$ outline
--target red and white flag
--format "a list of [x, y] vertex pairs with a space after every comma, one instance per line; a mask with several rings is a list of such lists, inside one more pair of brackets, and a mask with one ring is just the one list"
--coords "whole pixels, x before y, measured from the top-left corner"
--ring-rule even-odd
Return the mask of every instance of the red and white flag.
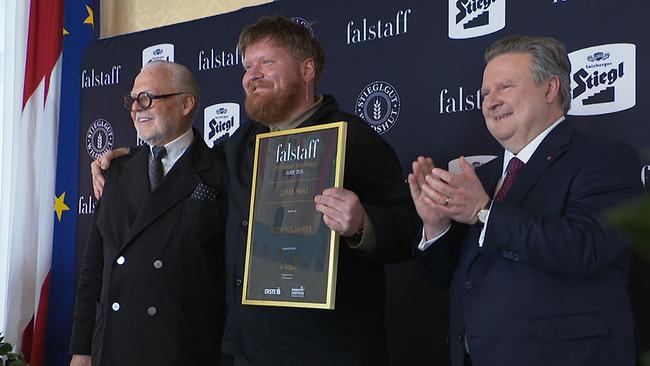
[[[55, 179], [57, 147], [63, 25], [63, 0], [31, 0], [28, 11], [22, 20], [18, 11], [15, 25], [29, 30], [25, 49], [18, 47], [17, 52], [24, 52], [25, 57], [22, 108], [21, 118], [4, 122], [13, 124], [13, 146], [11, 167], [9, 241], [8, 293], [6, 319], [6, 339], [19, 345], [32, 366], [43, 366], [45, 350], [45, 330], [47, 315], [49, 273], [51, 267], [55, 190]], [[19, 64], [17, 73], [22, 75]]]

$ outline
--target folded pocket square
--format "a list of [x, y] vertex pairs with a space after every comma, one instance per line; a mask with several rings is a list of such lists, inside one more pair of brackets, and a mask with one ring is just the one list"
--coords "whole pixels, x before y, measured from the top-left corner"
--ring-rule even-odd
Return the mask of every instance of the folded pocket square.
[[216, 202], [217, 192], [215, 189], [202, 183], [198, 183], [197, 187], [196, 187], [191, 196], [191, 199], [195, 199], [213, 202]]

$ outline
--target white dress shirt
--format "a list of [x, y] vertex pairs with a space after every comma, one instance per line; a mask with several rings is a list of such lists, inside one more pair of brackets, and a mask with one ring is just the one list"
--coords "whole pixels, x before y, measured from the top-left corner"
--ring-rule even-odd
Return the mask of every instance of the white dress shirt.
[[[507, 150], [504, 150], [504, 158], [501, 177], [492, 196], [498, 192], [505, 178], [507, 167], [510, 161], [513, 157], [517, 157], [519, 159], [525, 164], [529, 161], [533, 154], [547, 135], [560, 123], [566, 119], [563, 115], [555, 122], [536, 137], [530, 142], [516, 155]], [[448, 227], [439, 235], [431, 239], [427, 240], [423, 229], [422, 238], [420, 243], [417, 248], [422, 251], [426, 250], [431, 244], [446, 234], [450, 227]], [[482, 247], [485, 237], [486, 229], [489, 223], [490, 212], [488, 212], [485, 225], [483, 227], [479, 237], [478, 243], [479, 247]]]

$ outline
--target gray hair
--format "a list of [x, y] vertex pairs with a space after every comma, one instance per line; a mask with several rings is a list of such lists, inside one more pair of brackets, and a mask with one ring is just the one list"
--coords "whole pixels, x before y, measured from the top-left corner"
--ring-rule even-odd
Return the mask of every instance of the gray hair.
[[164, 60], [154, 60], [143, 66], [142, 70], [154, 67], [155, 68], [160, 68], [168, 71], [171, 77], [171, 81], [173, 88], [177, 91], [189, 94], [195, 97], [196, 101], [192, 115], [193, 118], [199, 106], [199, 90], [198, 85], [191, 71], [185, 66], [181, 64]]
[[527, 53], [532, 56], [531, 69], [530, 71], [535, 83], [539, 84], [555, 76], [560, 80], [560, 102], [565, 114], [567, 113], [570, 108], [571, 99], [570, 76], [571, 65], [564, 45], [556, 39], [548, 37], [521, 35], [513, 35], [498, 40], [488, 47], [484, 54], [486, 64], [496, 57], [508, 53]]

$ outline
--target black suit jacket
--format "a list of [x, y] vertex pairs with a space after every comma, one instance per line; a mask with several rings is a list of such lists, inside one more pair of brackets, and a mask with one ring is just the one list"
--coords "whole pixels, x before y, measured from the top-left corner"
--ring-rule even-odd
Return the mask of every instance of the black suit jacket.
[[188, 364], [217, 365], [223, 326], [224, 298], [223, 281], [223, 240], [225, 231], [227, 175], [222, 154], [207, 148], [196, 130], [194, 141], [165, 177], [157, 189], [150, 194], [147, 169], [149, 149], [143, 148], [132, 154], [114, 160], [107, 172], [104, 194], [95, 211], [86, 251], [81, 264], [70, 353], [92, 355], [93, 366], [132, 365], [171, 365]]
[[[564, 121], [549, 133], [520, 173], [504, 201], [493, 203], [483, 246], [477, 246], [481, 227], [454, 223], [448, 233], [424, 252], [416, 251], [429, 271], [442, 285], [450, 286], [450, 342], [452, 366], [462, 365], [464, 353], [462, 335], [466, 334], [473, 365], [516, 366], [635, 365], [635, 346], [632, 316], [628, 298], [627, 286], [629, 243], [606, 224], [601, 214], [607, 209], [643, 193], [638, 174], [639, 161], [633, 150], [624, 145], [598, 141], [577, 132], [569, 121]], [[493, 192], [502, 172], [503, 161], [502, 157], [476, 169], [487, 192]]]
[[348, 121], [348, 135], [345, 168], [344, 186], [358, 195], [373, 225], [377, 239], [377, 246], [371, 253], [363, 253], [352, 249], [342, 241], [340, 246], [335, 310], [303, 309], [242, 305], [242, 288], [255, 140], [257, 133], [269, 132], [267, 127], [252, 121], [243, 125], [224, 144], [230, 176], [230, 196], [226, 251], [227, 279], [226, 284], [227, 318], [223, 352], [236, 355], [237, 360], [256, 366], [273, 365], [387, 365], [386, 343], [384, 325], [384, 302], [385, 294], [384, 263], [404, 260], [410, 258], [410, 247], [404, 244], [412, 240], [418, 221], [411, 207], [411, 201], [398, 160], [392, 148], [364, 122], [356, 117], [340, 111], [333, 97], [325, 96], [321, 106], [301, 127], [339, 121]]

